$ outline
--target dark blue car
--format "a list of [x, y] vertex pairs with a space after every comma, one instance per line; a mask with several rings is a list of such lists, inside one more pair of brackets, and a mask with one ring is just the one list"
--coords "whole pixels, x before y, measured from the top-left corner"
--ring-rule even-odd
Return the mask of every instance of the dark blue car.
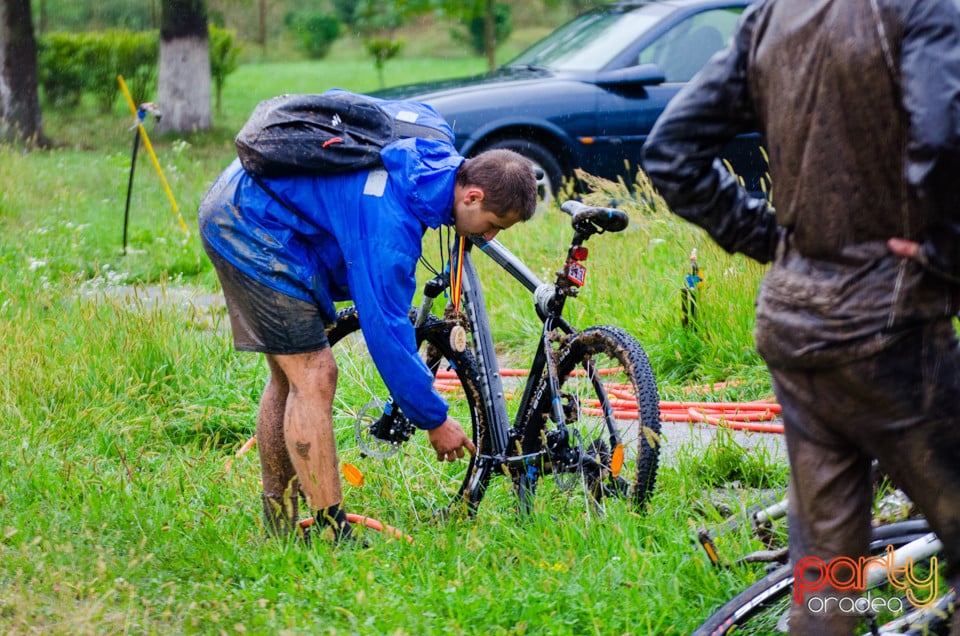
[[[655, 1], [622, 1], [600, 7], [567, 23], [511, 61], [493, 72], [468, 78], [400, 87], [377, 93], [383, 97], [415, 99], [431, 104], [453, 125], [458, 149], [467, 156], [495, 147], [516, 149], [544, 169], [544, 192], [552, 192], [579, 167], [593, 175], [614, 179], [621, 176], [631, 183], [639, 166], [641, 145], [667, 103], [713, 54], [728, 45], [737, 21], [750, 0], [663, 0]], [[738, 139], [726, 149], [725, 157], [751, 190], [760, 190], [760, 180], [766, 172], [766, 163], [759, 149], [758, 135]]]

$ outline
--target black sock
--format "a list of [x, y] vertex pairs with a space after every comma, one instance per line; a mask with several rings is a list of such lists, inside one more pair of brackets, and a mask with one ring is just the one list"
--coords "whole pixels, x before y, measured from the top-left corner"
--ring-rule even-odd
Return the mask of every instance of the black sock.
[[347, 520], [346, 513], [341, 509], [339, 503], [327, 508], [319, 510], [316, 515], [316, 520], [318, 524], [329, 526], [333, 529], [334, 535], [334, 540], [338, 543], [342, 541], [352, 539], [352, 531], [350, 522]]

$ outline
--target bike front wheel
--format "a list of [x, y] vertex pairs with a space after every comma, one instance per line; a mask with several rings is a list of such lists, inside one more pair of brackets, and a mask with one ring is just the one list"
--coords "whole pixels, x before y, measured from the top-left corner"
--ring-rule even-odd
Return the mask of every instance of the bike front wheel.
[[[355, 307], [339, 311], [336, 325], [327, 333], [338, 367], [338, 384], [334, 409], [334, 424], [340, 460], [360, 465], [374, 487], [356, 491], [351, 496], [360, 497], [374, 495], [380, 500], [362, 504], [371, 507], [412, 508], [420, 521], [456, 513], [473, 514], [485, 491], [492, 469], [469, 455], [453, 463], [439, 462], [425, 432], [416, 430], [395, 406], [389, 404], [389, 394], [369, 354]], [[479, 375], [471, 351], [457, 347], [454, 325], [432, 316], [416, 331], [421, 357], [437, 379], [436, 387], [446, 398], [450, 409], [448, 414], [459, 422], [482, 454], [489, 446], [485, 414], [480, 402]], [[395, 440], [383, 441], [370, 431], [384, 416], [384, 410], [394, 409], [392, 428]]]
[[540, 397], [531, 407], [522, 441], [523, 452], [534, 452], [547, 447], [544, 471], [553, 474], [539, 476], [537, 499], [551, 482], [556, 489], [584, 495], [589, 501], [602, 507], [611, 499], [627, 500], [637, 508], [644, 503], [654, 489], [660, 450], [659, 399], [655, 377], [646, 354], [639, 343], [622, 328], [610, 326], [594, 326], [566, 338], [555, 355], [559, 392], [571, 451], [565, 457], [551, 451], [551, 429], [555, 427], [550, 417], [553, 399], [546, 375], [541, 381]]

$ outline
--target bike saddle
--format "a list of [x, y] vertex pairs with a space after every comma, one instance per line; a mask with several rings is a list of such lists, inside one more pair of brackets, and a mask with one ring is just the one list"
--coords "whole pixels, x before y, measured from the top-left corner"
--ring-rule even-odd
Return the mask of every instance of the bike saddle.
[[579, 232], [587, 229], [590, 233], [605, 232], [618, 232], [624, 230], [629, 225], [629, 218], [626, 213], [619, 209], [595, 206], [589, 206], [574, 200], [568, 200], [562, 204], [561, 209], [572, 217], [571, 223]]

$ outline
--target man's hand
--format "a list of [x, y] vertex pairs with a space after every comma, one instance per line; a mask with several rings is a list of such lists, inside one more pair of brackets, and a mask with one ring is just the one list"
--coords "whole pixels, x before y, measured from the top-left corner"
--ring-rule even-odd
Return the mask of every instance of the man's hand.
[[887, 243], [888, 247], [894, 254], [911, 259], [918, 259], [918, 255], [920, 251], [920, 244], [916, 242], [900, 238], [890, 238]]
[[464, 457], [464, 448], [472, 455], [476, 455], [476, 448], [474, 444], [465, 433], [457, 421], [448, 416], [442, 425], [427, 432], [430, 442], [437, 454], [438, 461], [446, 461], [453, 462], [460, 458]]

